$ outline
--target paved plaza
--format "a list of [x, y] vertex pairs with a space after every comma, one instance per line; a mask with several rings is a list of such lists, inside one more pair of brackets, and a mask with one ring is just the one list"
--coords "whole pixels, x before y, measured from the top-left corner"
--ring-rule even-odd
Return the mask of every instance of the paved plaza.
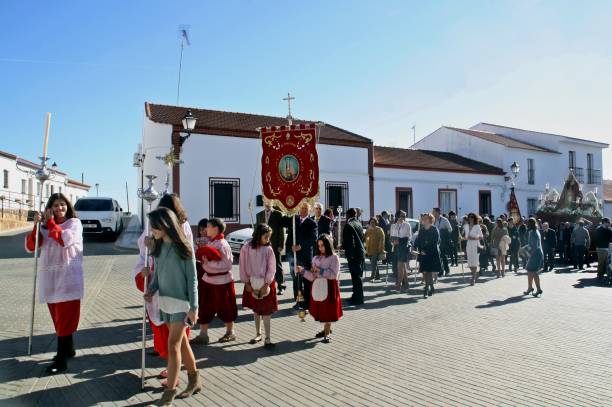
[[[612, 406], [612, 289], [597, 285], [594, 272], [580, 274], [566, 270], [542, 275], [543, 295], [540, 299], [521, 295], [527, 284], [523, 273], [496, 280], [491, 273], [472, 288], [461, 276], [461, 268], [454, 268], [452, 276], [439, 279], [435, 296], [424, 301], [414, 284], [409, 294], [397, 294], [383, 283], [365, 283], [366, 303], [362, 308], [345, 308], [345, 317], [333, 327], [333, 343], [324, 344], [312, 338], [321, 327], [309, 317], [302, 323], [291, 309], [290, 289], [280, 300], [280, 310], [272, 319], [272, 336], [278, 347], [272, 352], [248, 343], [254, 331], [251, 311], [240, 311], [237, 327], [238, 342], [194, 348], [205, 385], [204, 392], [188, 399], [175, 401], [177, 406], [458, 406]], [[11, 257], [23, 237], [0, 237], [1, 257], [0, 268], [0, 406], [34, 406], [146, 405], [160, 397], [160, 380], [155, 376], [165, 367], [162, 360], [148, 355], [147, 390], [140, 389], [140, 342], [141, 294], [135, 289], [130, 273], [137, 256], [132, 252], [115, 249], [111, 243], [87, 242], [85, 265], [86, 296], [83, 303], [80, 328], [75, 337], [77, 357], [70, 362], [67, 373], [49, 378], [43, 371], [56, 348], [51, 321], [45, 306], [37, 306], [33, 356], [26, 356], [29, 313], [32, 259]], [[350, 296], [350, 277], [343, 271], [341, 285], [343, 298]], [[213, 342], [224, 333], [221, 323], [210, 330]], [[185, 386], [186, 374], [182, 372], [180, 389]]]

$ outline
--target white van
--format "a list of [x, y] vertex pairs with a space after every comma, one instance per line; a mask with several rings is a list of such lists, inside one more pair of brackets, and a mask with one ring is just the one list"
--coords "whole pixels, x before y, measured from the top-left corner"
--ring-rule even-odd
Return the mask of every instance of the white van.
[[75, 209], [83, 227], [83, 234], [110, 235], [116, 237], [119, 235], [123, 227], [123, 220], [122, 222], [123, 211], [117, 201], [111, 198], [101, 197], [84, 197], [77, 200], [75, 204]]

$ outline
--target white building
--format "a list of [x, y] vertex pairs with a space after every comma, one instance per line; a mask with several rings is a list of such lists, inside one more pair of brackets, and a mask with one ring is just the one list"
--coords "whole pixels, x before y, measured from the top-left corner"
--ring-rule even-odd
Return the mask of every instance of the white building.
[[[170, 190], [179, 194], [190, 217], [190, 223], [195, 226], [200, 218], [221, 217], [228, 223], [228, 229], [234, 230], [251, 224], [250, 201], [253, 215], [260, 210], [258, 197], [261, 193], [260, 165], [261, 159], [261, 143], [257, 127], [287, 125], [286, 118], [171, 106], [146, 103], [141, 153], [145, 154], [143, 173], [157, 176], [156, 189], [163, 190], [168, 169], [162, 161], [154, 157], [166, 154], [173, 145], [177, 153], [180, 149], [180, 138], [187, 136], [180, 122], [189, 109], [197, 119], [196, 126], [189, 139], [184, 142], [180, 156], [183, 163], [174, 167], [170, 181]], [[364, 209], [364, 218], [373, 212], [373, 172], [372, 163], [373, 145], [371, 140], [327, 123], [321, 130], [317, 148], [320, 168], [320, 200], [327, 207], [360, 207]], [[138, 184], [142, 185], [142, 172], [138, 172]]]
[[[601, 186], [602, 151], [606, 144], [562, 136], [527, 131], [481, 123], [470, 129], [442, 127], [416, 144], [417, 150], [374, 146], [370, 139], [328, 124], [322, 128], [318, 148], [320, 171], [320, 201], [327, 207], [361, 207], [364, 211], [363, 219], [385, 210], [404, 209], [412, 218], [437, 206], [445, 213], [452, 210], [461, 215], [471, 212], [497, 215], [507, 211], [511, 184], [510, 166], [515, 160], [520, 164], [521, 170], [516, 181], [516, 191], [522, 213], [526, 215], [534, 212], [547, 183], [560, 191], [570, 168], [585, 182], [584, 191], [596, 190], [599, 197], [603, 194]], [[261, 150], [258, 127], [286, 125], [286, 118], [145, 103], [143, 137], [140, 152], [145, 154], [143, 170], [138, 172], [138, 182], [142, 187], [142, 174], [157, 175], [156, 188], [163, 191], [168, 168], [158, 158], [173, 149], [183, 163], [172, 168], [169, 190], [180, 194], [193, 226], [200, 218], [223, 217], [231, 230], [250, 225], [252, 215], [261, 210], [261, 191], [260, 170]], [[187, 135], [180, 122], [189, 110], [197, 118], [196, 127], [181, 147], [181, 142]]]
[[506, 211], [504, 199], [508, 186], [504, 179], [504, 171], [500, 168], [451, 153], [435, 151], [417, 150], [374, 146], [374, 178], [375, 182], [374, 205], [377, 214], [385, 210], [394, 212], [400, 209], [405, 211], [409, 217], [418, 217], [420, 213], [429, 212], [435, 207], [439, 207], [444, 214], [451, 210], [460, 215], [472, 212], [484, 214], [498, 214]]
[[[516, 181], [516, 195], [522, 213], [528, 215], [534, 213], [538, 206], [540, 197], [547, 185], [561, 191], [568, 173], [572, 170], [583, 186], [583, 192], [594, 191], [600, 200], [603, 196], [601, 172], [603, 149], [607, 148], [608, 144], [559, 135], [519, 129], [485, 123], [480, 123], [469, 129], [463, 129], [443, 126], [416, 143], [414, 148], [450, 152], [495, 166], [509, 173], [510, 166], [516, 161], [521, 169]], [[508, 188], [503, 201], [508, 202]]]
[[[38, 188], [38, 182], [35, 177], [31, 175], [18, 170], [17, 165], [22, 168], [34, 171], [40, 167], [39, 165], [6, 152], [0, 150], [0, 199], [4, 208], [19, 209], [38, 209], [39, 201], [36, 196]], [[45, 203], [49, 196], [56, 192], [63, 193], [73, 204], [79, 198], [87, 195], [90, 188], [88, 185], [69, 178], [67, 174], [58, 170], [53, 178], [46, 182], [43, 191], [43, 203]]]

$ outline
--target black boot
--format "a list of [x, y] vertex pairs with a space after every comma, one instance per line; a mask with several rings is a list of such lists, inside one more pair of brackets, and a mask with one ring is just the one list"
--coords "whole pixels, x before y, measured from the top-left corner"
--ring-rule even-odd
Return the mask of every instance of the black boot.
[[57, 353], [53, 360], [52, 364], [46, 368], [46, 372], [51, 375], [57, 374], [63, 372], [67, 370], [66, 357], [66, 351], [67, 337], [61, 337], [57, 336]]
[[[52, 359], [54, 362], [58, 358], [58, 354], [62, 352], [65, 359], [69, 359], [74, 357], [76, 354], [74, 347], [73, 336], [72, 334], [67, 336], [62, 337], [58, 337], [58, 353]], [[63, 343], [64, 349], [60, 349], [60, 342]]]
[[433, 283], [431, 286], [430, 284], [429, 295], [430, 297], [433, 296], [434, 292], [434, 288]]

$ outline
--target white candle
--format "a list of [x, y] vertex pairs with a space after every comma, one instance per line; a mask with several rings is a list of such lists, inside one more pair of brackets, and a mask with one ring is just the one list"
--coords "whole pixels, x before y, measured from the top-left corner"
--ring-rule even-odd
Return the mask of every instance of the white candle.
[[43, 158], [47, 158], [48, 139], [50, 127], [51, 113], [47, 113], [46, 127], [45, 131], [45, 135], [43, 149]]

